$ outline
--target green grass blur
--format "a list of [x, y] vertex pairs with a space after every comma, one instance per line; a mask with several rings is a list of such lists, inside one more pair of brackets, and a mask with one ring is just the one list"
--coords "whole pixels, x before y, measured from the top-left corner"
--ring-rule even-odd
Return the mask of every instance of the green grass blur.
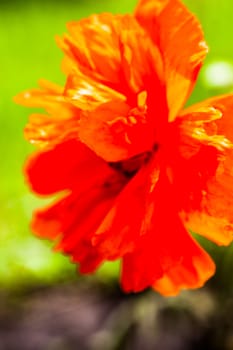
[[[0, 285], [6, 287], [31, 283], [51, 283], [62, 278], [75, 278], [75, 268], [65, 257], [51, 252], [51, 245], [34, 237], [30, 232], [29, 223], [33, 209], [43, 205], [43, 201], [33, 196], [25, 185], [22, 173], [23, 163], [28, 154], [33, 151], [33, 147], [26, 142], [23, 137], [23, 129], [31, 110], [13, 104], [13, 96], [25, 89], [36, 86], [39, 79], [43, 78], [63, 84], [65, 79], [60, 70], [60, 65], [62, 54], [55, 44], [54, 36], [66, 32], [66, 22], [79, 19], [93, 13], [107, 11], [116, 12], [132, 12], [137, 0], [128, 0], [120, 1], [108, 0], [96, 1], [92, 0], [62, 1], [49, 1], [45, 2], [37, 0], [32, 2], [12, 1], [0, 3], [0, 76], [1, 80], [0, 107], [0, 149], [1, 153], [0, 174]], [[194, 93], [190, 101], [197, 101], [216, 94], [232, 91], [233, 85], [233, 48], [232, 39], [233, 25], [232, 21], [233, 5], [232, 0], [186, 0], [187, 4], [198, 16], [203, 26], [206, 39], [210, 47], [210, 52]], [[204, 243], [219, 263], [219, 268], [226, 276], [233, 266], [233, 255], [230, 248], [225, 250], [217, 249], [205, 242]], [[101, 271], [108, 276], [114, 273], [115, 267], [110, 266]]]

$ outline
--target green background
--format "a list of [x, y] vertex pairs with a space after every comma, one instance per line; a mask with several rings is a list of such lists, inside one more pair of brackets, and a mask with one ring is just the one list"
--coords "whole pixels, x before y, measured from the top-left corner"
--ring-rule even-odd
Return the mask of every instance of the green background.
[[[135, 0], [114, 1], [106, 0], [79, 0], [70, 2], [60, 1], [31, 1], [0, 2], [0, 135], [0, 152], [1, 156], [0, 167], [0, 286], [5, 289], [39, 283], [45, 284], [54, 283], [62, 279], [76, 279], [75, 266], [69, 263], [68, 259], [58, 254], [51, 253], [51, 244], [40, 240], [33, 236], [29, 229], [29, 223], [33, 209], [39, 206], [43, 206], [43, 200], [35, 197], [30, 193], [26, 185], [22, 174], [23, 164], [28, 154], [33, 151], [33, 147], [24, 140], [23, 129], [32, 110], [14, 104], [13, 96], [26, 89], [36, 87], [38, 79], [43, 78], [59, 83], [64, 84], [65, 79], [60, 70], [60, 65], [62, 54], [55, 44], [54, 36], [65, 33], [67, 22], [81, 18], [97, 12], [109, 12], [119, 13], [132, 12], [136, 2]], [[190, 102], [201, 100], [209, 96], [233, 90], [233, 44], [232, 40], [233, 26], [232, 18], [233, 8], [233, 0], [186, 0], [187, 6], [196, 13], [202, 24], [210, 51], [196, 88]], [[225, 293], [231, 293], [233, 283], [230, 277], [233, 265], [233, 259], [232, 248], [217, 248], [213, 245], [203, 240], [203, 244], [217, 262], [217, 275], [211, 282], [216, 290]], [[97, 278], [108, 279], [116, 276], [116, 265], [107, 265], [97, 274]]]

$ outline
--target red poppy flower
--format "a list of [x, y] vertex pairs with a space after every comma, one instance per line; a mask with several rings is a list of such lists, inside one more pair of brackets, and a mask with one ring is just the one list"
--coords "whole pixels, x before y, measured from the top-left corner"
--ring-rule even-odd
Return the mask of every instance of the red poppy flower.
[[29, 159], [26, 168], [26, 175], [32, 190], [41, 195], [60, 194], [56, 202], [47, 208], [36, 212], [32, 224], [33, 231], [41, 237], [55, 239], [57, 249], [71, 256], [72, 261], [79, 263], [80, 273], [91, 273], [104, 261], [122, 259], [121, 283], [125, 291], [140, 291], [150, 286], [164, 295], [174, 295], [184, 288], [198, 288], [213, 274], [216, 267], [210, 257], [191, 236], [188, 230], [194, 231], [221, 245], [229, 245], [233, 236], [233, 119], [231, 115], [233, 107], [233, 95], [216, 97], [183, 110], [184, 105], [194, 85], [207, 50], [202, 31], [197, 20], [179, 0], [140, 0], [134, 15], [115, 15], [107, 14], [93, 15], [86, 19], [68, 24], [69, 34], [57, 40], [65, 55], [63, 69], [67, 77], [65, 88], [42, 81], [40, 89], [30, 90], [18, 96], [17, 101], [25, 105], [46, 108], [47, 115], [32, 114], [25, 132], [27, 138], [41, 149]]

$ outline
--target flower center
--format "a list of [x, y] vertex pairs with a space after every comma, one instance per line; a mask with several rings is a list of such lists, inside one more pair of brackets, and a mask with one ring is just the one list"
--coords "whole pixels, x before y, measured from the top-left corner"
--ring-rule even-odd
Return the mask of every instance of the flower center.
[[144, 164], [148, 163], [148, 162], [153, 154], [155, 152], [158, 150], [158, 146], [156, 143], [151, 151], [144, 152], [140, 154], [134, 156], [128, 159], [117, 162], [110, 162], [108, 163], [110, 167], [111, 167], [123, 175], [128, 178], [132, 178]]

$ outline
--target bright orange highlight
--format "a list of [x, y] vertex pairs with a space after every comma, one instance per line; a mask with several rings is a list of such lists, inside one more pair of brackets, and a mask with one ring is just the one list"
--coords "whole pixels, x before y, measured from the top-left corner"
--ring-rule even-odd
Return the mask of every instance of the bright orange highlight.
[[49, 207], [36, 212], [32, 224], [33, 231], [41, 237], [54, 239], [59, 250], [71, 256], [72, 261], [79, 263], [80, 273], [91, 273], [104, 261], [122, 259], [121, 282], [124, 290], [138, 292], [150, 286], [164, 295], [175, 295], [182, 289], [201, 287], [214, 273], [215, 267], [210, 257], [191, 236], [187, 230], [192, 230], [221, 245], [228, 245], [233, 239], [233, 95], [217, 97], [183, 110], [183, 106], [192, 90], [207, 50], [202, 31], [197, 20], [179, 0], [140, 0], [134, 15], [99, 14], [68, 25], [69, 34], [58, 39], [58, 44], [65, 53], [63, 69], [67, 77], [65, 87], [60, 87], [42, 80], [40, 89], [30, 90], [17, 96], [16, 101], [24, 105], [42, 107], [47, 111], [46, 115], [32, 115], [25, 131], [26, 138], [41, 148], [30, 158], [26, 167], [27, 180], [33, 191], [41, 195], [49, 195], [60, 193], [59, 199]]

